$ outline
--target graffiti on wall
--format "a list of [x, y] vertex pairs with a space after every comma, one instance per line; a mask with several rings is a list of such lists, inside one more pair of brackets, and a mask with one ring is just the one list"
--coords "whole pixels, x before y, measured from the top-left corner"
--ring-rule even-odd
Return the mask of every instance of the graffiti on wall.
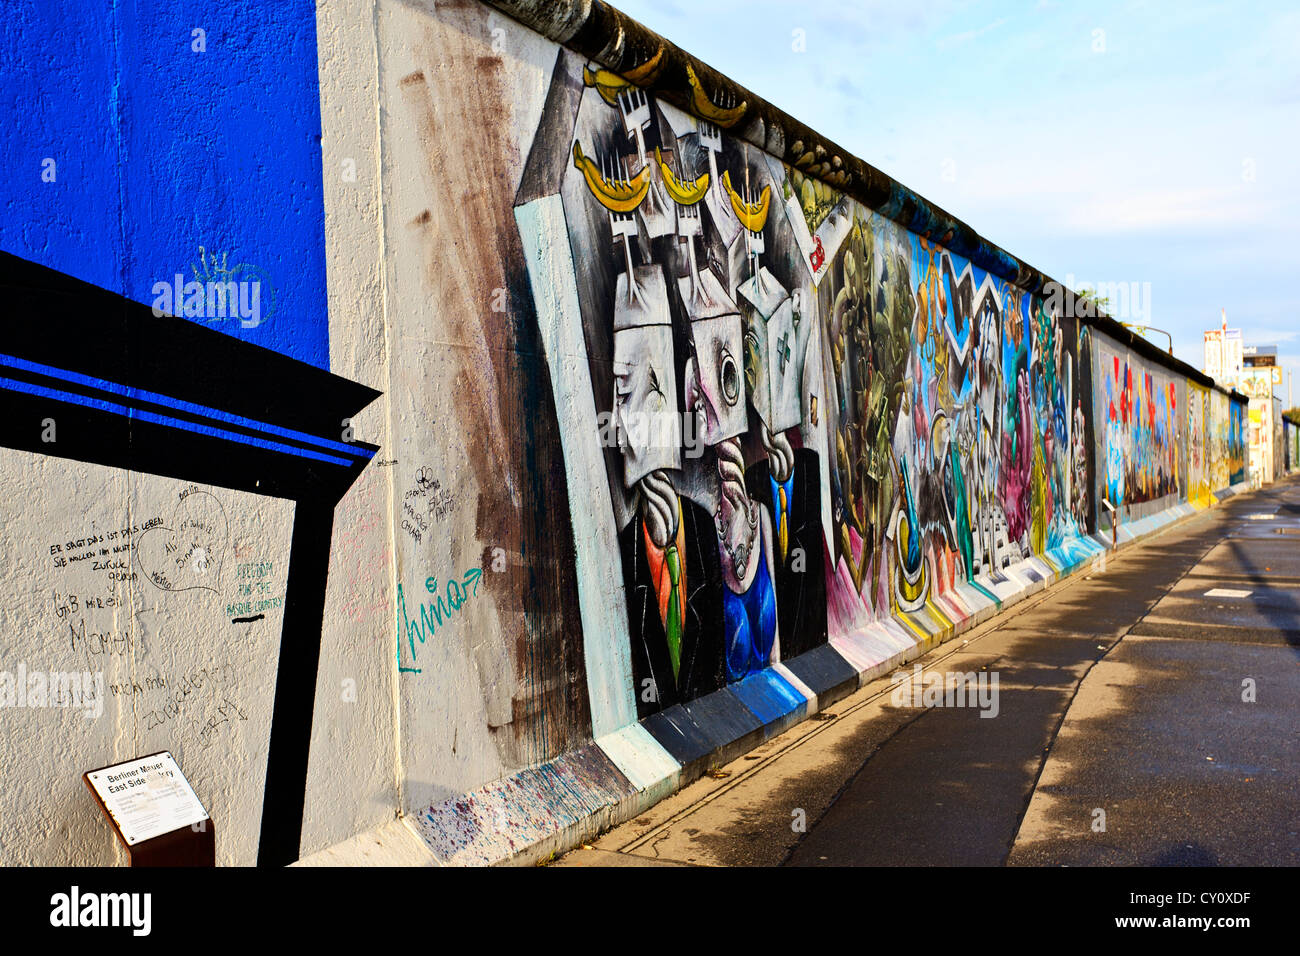
[[1089, 513], [1087, 445], [1080, 438], [1083, 409], [1072, 400], [1077, 393], [1077, 338], [1071, 325], [1048, 313], [1045, 304], [930, 242], [854, 205], [854, 225], [822, 287], [827, 379], [835, 384], [828, 437], [833, 446], [830, 483], [833, 506], [837, 607], [856, 606], [847, 626], [902, 610], [915, 610], [960, 579], [975, 582], [1035, 554], [1061, 546], [1086, 525]]
[[1096, 420], [1101, 424], [1097, 437], [1102, 490], [1114, 506], [1152, 501], [1180, 493], [1183, 431], [1179, 398], [1180, 383], [1174, 376], [1099, 337], [1097, 351], [1099, 386], [1096, 393]]
[[596, 421], [601, 430], [625, 598], [632, 683], [640, 716], [718, 689], [825, 641], [821, 448], [812, 422], [821, 393], [812, 289], [766, 157], [745, 154], [714, 125], [697, 121], [587, 67], [576, 115], [545, 117], [572, 129], [560, 189], [574, 253]]
[[1210, 467], [1211, 437], [1211, 390], [1188, 380], [1187, 385], [1187, 497], [1190, 502], [1208, 505], [1211, 491], [1223, 485], [1213, 486]]
[[[1244, 475], [1241, 405], [1212, 392], [1208, 412], [1184, 410], [1181, 380], [1118, 352], [1099, 356], [1089, 329], [949, 248], [953, 236], [916, 233], [828, 185], [848, 181], [840, 159], [809, 151], [789, 165], [732, 135], [754, 117], [690, 73], [694, 117], [634, 85], [651, 83], [665, 61], [661, 47], [625, 77], [560, 51], [537, 128], [510, 123], [537, 106], [519, 93], [517, 63], [441, 8], [419, 45], [402, 36], [394, 96], [381, 102], [384, 161], [404, 172], [384, 180], [385, 245], [400, 267], [381, 271], [388, 300], [382, 336], [340, 345], [355, 357], [390, 363], [391, 458], [334, 512], [377, 449], [351, 439], [351, 419], [379, 394], [319, 371], [329, 361], [317, 58], [310, 10], [258, 22], [247, 40], [177, 71], [159, 60], [157, 33], [183, 38], [191, 28], [182, 10], [146, 37], [145, 70], [96, 72], [75, 102], [42, 95], [63, 34], [29, 29], [32, 14], [0, 41], [34, 37], [18, 82], [35, 102], [68, 102], [63, 112], [32, 112], [13, 141], [51, 142], [54, 156], [32, 177], [9, 185], [0, 248], [19, 258], [14, 308], [42, 321], [10, 324], [3, 363], [7, 419], [40, 422], [61, 401], [59, 444], [26, 427], [15, 451], [72, 462], [83, 496], [88, 468], [110, 466], [144, 489], [131, 517], [105, 512], [88, 532], [31, 515], [30, 589], [74, 654], [111, 669], [107, 691], [135, 715], [134, 737], [116, 726], [67, 758], [91, 766], [86, 754], [132, 742], [151, 748], [191, 743], [201, 756], [199, 782], [228, 781], [232, 753], [267, 754], [260, 769], [221, 787], [223, 804], [240, 808], [227, 845], [281, 864], [301, 846], [321, 636], [351, 652], [354, 636], [374, 620], [384, 659], [402, 675], [400, 798], [409, 805], [450, 795], [448, 814], [463, 824], [470, 816], [456, 796], [490, 779], [579, 752], [614, 728], [713, 693], [790, 675], [891, 618], [942, 620], [941, 602], [961, 586], [992, 597], [1034, 557], [1066, 567], [1096, 525], [1098, 500], [1144, 501], [1199, 487], [1208, 473], [1215, 488]], [[455, 115], [460, 150], [433, 133], [472, 69], [480, 96]], [[140, 53], [130, 11], [100, 14], [88, 35], [111, 34]], [[6, 472], [19, 502], [54, 469]], [[108, 348], [96, 317], [130, 315], [130, 333]], [[272, 63], [281, 82], [274, 103], [251, 95]], [[246, 35], [244, 21], [207, 17], [213, 37]], [[131, 79], [120, 123], [100, 114]], [[411, 155], [437, 172], [415, 189]], [[106, 194], [64, 188], [79, 182], [117, 182]], [[53, 517], [85, 511], [70, 489]], [[401, 36], [401, 4], [380, 19]], [[539, 247], [567, 267], [537, 269]], [[1110, 418], [1096, 412], [1103, 391], [1119, 408]]]
[[1209, 398], [1207, 431], [1208, 459], [1207, 468], [1211, 490], [1217, 491], [1227, 487], [1232, 483], [1230, 463], [1230, 416], [1229, 407], [1231, 403], [1226, 393], [1217, 390], [1210, 392]]
[[1247, 449], [1246, 438], [1246, 405], [1240, 402], [1229, 400], [1228, 405], [1227, 464], [1229, 483], [1236, 484], [1246, 480]]
[[[585, 351], [582, 373], [556, 388], [588, 388], [610, 496], [605, 534], [618, 541], [630, 684], [639, 717], [713, 691], [896, 613], [919, 611], [960, 582], [991, 589], [1011, 564], [1070, 545], [1093, 527], [1090, 343], [1074, 321], [1051, 313], [1047, 302], [951, 253], [936, 237], [913, 234], [794, 166], [783, 164], [727, 134], [727, 113], [700, 120], [647, 95], [623, 78], [561, 53], [517, 206], [560, 198]], [[520, 215], [520, 230], [540, 230], [533, 215]], [[1162, 404], [1164, 430], [1176, 404]]]

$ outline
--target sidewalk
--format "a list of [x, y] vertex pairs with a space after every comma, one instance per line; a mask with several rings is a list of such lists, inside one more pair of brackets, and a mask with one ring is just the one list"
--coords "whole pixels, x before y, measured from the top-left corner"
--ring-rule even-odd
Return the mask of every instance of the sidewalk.
[[[977, 708], [895, 708], [888, 676], [862, 688], [821, 716], [790, 729], [552, 865], [983, 865], [1064, 862], [1155, 862], [1180, 839], [1167, 805], [1199, 806], [1202, 833], [1177, 845], [1217, 845], [1214, 831], [1233, 832], [1241, 851], [1211, 850], [1213, 858], [1286, 861], [1298, 843], [1280, 817], [1300, 818], [1288, 780], [1300, 762], [1292, 708], [1300, 680], [1293, 646], [1300, 631], [1300, 537], [1288, 539], [1275, 528], [1300, 528], [1300, 484], [1292, 479], [1230, 500], [1109, 558], [1105, 570], [1067, 579], [917, 661], [926, 670], [998, 673], [998, 717], [984, 719]], [[1205, 740], [1257, 775], [1218, 773], [1226, 790], [1202, 801], [1199, 761]], [[1260, 839], [1244, 841], [1225, 818], [1233, 801], [1251, 804], [1249, 793], [1267, 789], [1271, 810], [1236, 814], [1244, 826], [1258, 828], [1266, 815], [1274, 825], [1276, 854]], [[1229, 707], [1222, 684], [1232, 677], [1239, 697], [1239, 674], [1268, 675], [1268, 695], [1247, 712]], [[1249, 605], [1203, 598], [1216, 580], [1239, 581], [1244, 574], [1260, 593]], [[1109, 810], [1110, 851], [1091, 836], [1094, 809], [1114, 804], [1126, 830]], [[1136, 726], [1144, 727], [1144, 745], [1181, 757], [1143, 769], [1146, 749], [1126, 749]], [[1153, 843], [1133, 836], [1135, 826], [1165, 833]], [[1159, 631], [1171, 628], [1184, 634], [1176, 651]], [[1146, 680], [1162, 682], [1160, 695], [1140, 692]], [[1244, 514], [1275, 513], [1269, 520], [1244, 518]]]

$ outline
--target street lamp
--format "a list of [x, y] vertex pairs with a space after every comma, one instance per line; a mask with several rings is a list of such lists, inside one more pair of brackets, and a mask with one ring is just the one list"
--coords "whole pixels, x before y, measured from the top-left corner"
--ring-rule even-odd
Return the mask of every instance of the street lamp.
[[1149, 332], [1158, 332], [1165, 335], [1169, 341], [1168, 353], [1173, 356], [1173, 350], [1172, 337], [1170, 333], [1164, 330], [1149, 326], [1125, 322], [1120, 322], [1123, 326], [1141, 334]]

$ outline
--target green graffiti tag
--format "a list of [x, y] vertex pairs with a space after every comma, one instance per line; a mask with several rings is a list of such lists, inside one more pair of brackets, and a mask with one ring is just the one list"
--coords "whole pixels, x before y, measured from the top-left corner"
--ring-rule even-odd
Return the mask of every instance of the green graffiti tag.
[[438, 580], [434, 577], [427, 578], [425, 584], [426, 589], [432, 597], [420, 605], [417, 617], [411, 617], [407, 611], [402, 584], [397, 585], [398, 616], [397, 657], [400, 673], [421, 673], [423, 669], [403, 663], [403, 635], [409, 647], [409, 664], [414, 665], [417, 660], [416, 639], [422, 645], [435, 634], [438, 627], [450, 622], [466, 601], [477, 595], [482, 569], [472, 568], [464, 572], [462, 579], [448, 580], [443, 594], [438, 594]]

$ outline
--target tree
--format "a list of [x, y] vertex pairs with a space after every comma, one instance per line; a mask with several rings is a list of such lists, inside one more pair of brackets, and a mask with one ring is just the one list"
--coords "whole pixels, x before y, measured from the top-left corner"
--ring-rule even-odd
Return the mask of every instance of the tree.
[[1100, 296], [1097, 291], [1085, 286], [1076, 292], [1077, 299], [1090, 301], [1097, 313], [1108, 314], [1109, 304], [1109, 298], [1104, 296]]

